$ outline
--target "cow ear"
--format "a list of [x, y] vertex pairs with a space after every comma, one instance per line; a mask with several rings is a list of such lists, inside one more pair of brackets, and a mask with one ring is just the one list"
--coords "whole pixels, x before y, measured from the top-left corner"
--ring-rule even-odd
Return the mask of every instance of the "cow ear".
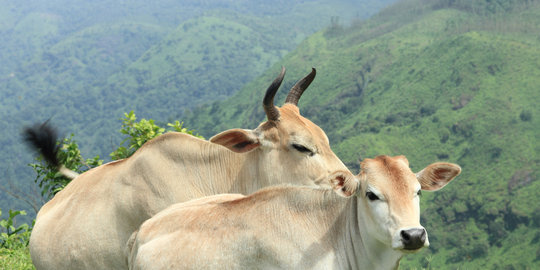
[[247, 152], [256, 148], [260, 145], [259, 140], [253, 131], [249, 130], [239, 129], [232, 129], [220, 133], [210, 138], [210, 142], [222, 145], [233, 151], [238, 153], [242, 153]]
[[350, 197], [355, 194], [359, 186], [359, 181], [352, 174], [345, 172], [337, 172], [329, 175], [329, 180], [330, 184], [336, 193], [341, 196], [346, 197]]
[[422, 190], [434, 191], [438, 190], [442, 188], [449, 182], [455, 178], [456, 176], [460, 174], [461, 170], [460, 166], [456, 164], [440, 162], [438, 162], [429, 165], [425, 168], [416, 174], [416, 176], [421, 185]]

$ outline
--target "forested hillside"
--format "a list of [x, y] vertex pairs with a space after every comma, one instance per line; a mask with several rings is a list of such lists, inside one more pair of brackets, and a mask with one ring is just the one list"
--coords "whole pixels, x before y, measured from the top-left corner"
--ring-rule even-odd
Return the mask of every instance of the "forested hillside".
[[265, 117], [260, 104], [266, 86], [284, 65], [288, 70], [283, 88], [276, 99], [277, 104], [283, 101], [286, 90], [313, 67], [317, 68], [318, 76], [299, 102], [302, 114], [313, 120], [327, 132], [334, 150], [353, 170], [358, 171], [358, 160], [382, 154], [407, 156], [414, 171], [434, 161], [448, 161], [460, 164], [464, 171], [452, 184], [437, 193], [424, 193], [422, 200], [422, 222], [429, 232], [431, 247], [417, 255], [408, 255], [402, 262], [402, 268], [463, 269], [540, 269], [540, 213], [539, 148], [540, 120], [538, 101], [540, 97], [540, 1], [431, 1], [411, 0], [398, 2], [371, 19], [346, 28], [336, 25], [314, 35], [300, 44], [296, 50], [228, 100], [194, 110], [186, 120], [187, 125], [195, 127], [206, 136], [231, 127], [253, 128]]
[[[68, 1], [64, 0], [36, 1], [3, 1], [0, 7], [0, 112], [2, 154], [0, 158], [0, 187], [14, 189], [24, 183], [22, 193], [27, 193], [34, 177], [32, 170], [26, 165], [34, 160], [22, 143], [20, 133], [24, 126], [49, 119], [60, 128], [62, 135], [74, 133], [85, 157], [100, 155], [105, 161], [120, 142], [120, 119], [124, 113], [133, 110], [142, 118], [152, 118], [161, 123], [180, 118], [185, 110], [202, 103], [225, 99], [280, 59], [306, 37], [335, 21], [346, 22], [366, 18], [393, 0], [336, 1], [322, 0], [298, 1], [236, 1], [222, 0], [200, 1], [161, 1], [157, 3], [139, 0], [117, 1]], [[0, 191], [0, 209], [28, 209], [26, 205]]]

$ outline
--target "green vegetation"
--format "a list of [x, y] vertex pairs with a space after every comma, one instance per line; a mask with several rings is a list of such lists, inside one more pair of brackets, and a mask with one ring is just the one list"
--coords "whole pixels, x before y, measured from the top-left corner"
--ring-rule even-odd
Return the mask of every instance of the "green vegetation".
[[[27, 213], [24, 211], [17, 211], [9, 210], [8, 214], [7, 219], [0, 220], [0, 248], [12, 249], [27, 246], [31, 230], [27, 224], [24, 224], [17, 226], [15, 222], [15, 218], [20, 215], [24, 216]], [[0, 208], [0, 213], [2, 213], [1, 210]]]
[[15, 221], [16, 217], [20, 215], [26, 215], [25, 211], [14, 211], [10, 210], [7, 219], [0, 219], [0, 269], [34, 269], [33, 265], [32, 265], [28, 248], [27, 248], [31, 230], [28, 224], [17, 225]]
[[[146, 142], [156, 137], [165, 133], [166, 129], [161, 127], [154, 123], [154, 120], [150, 119], [151, 120], [142, 119], [138, 122], [136, 122], [137, 119], [133, 111], [129, 113], [125, 113], [122, 122], [122, 128], [119, 132], [127, 136], [120, 144], [118, 148], [110, 154], [110, 155], [113, 160], [117, 160], [129, 157]], [[172, 131], [184, 133], [204, 139], [205, 138], [199, 135], [193, 130], [189, 130], [183, 126], [183, 122], [176, 121], [173, 123], [168, 123], [169, 131]], [[123, 146], [128, 140], [129, 142], [128, 147]]]
[[118, 131], [118, 115], [133, 110], [148, 119], [155, 119], [156, 124], [167, 123], [180, 118], [184, 111], [206, 102], [225, 99], [258, 75], [292, 49], [307, 36], [329, 24], [331, 17], [339, 16], [345, 23], [356, 17], [367, 17], [393, 0], [370, 0], [359, 2], [344, 0], [277, 1], [270, 4], [264, 1], [181, 1], [163, 0], [158, 4], [140, 0], [126, 2], [105, 0], [87, 1], [54, 0], [36, 3], [23, 0], [0, 5], [0, 42], [3, 46], [0, 55], [0, 124], [3, 128], [0, 134], [0, 142], [4, 154], [0, 156], [0, 205], [7, 209], [26, 209], [32, 218], [44, 201], [33, 182], [34, 172], [25, 165], [32, 161], [32, 155], [22, 144], [19, 135], [24, 126], [49, 119], [58, 126], [63, 134], [74, 133], [85, 157], [99, 155], [108, 159], [122, 139]]
[[[429, 232], [432, 247], [418, 254], [406, 256], [401, 265], [403, 269], [431, 268], [436, 269], [534, 269], [540, 267], [538, 243], [540, 232], [538, 220], [540, 190], [539, 171], [539, 144], [540, 124], [538, 107], [540, 78], [540, 3], [536, 1], [403, 1], [386, 9], [368, 21], [361, 21], [350, 27], [335, 25], [312, 36], [267, 72], [228, 100], [197, 109], [184, 120], [204, 134], [212, 134], [225, 128], [254, 126], [265, 116], [257, 102], [263, 95], [264, 88], [282, 64], [288, 68], [284, 89], [289, 87], [313, 66], [318, 70], [317, 78], [300, 101], [301, 113], [321, 126], [327, 132], [334, 150], [351, 169], [358, 170], [358, 159], [383, 154], [395, 155], [404, 154], [409, 158], [412, 168], [417, 170], [436, 160], [455, 162], [462, 166], [463, 172], [454, 183], [437, 193], [425, 195], [422, 202], [422, 222]], [[283, 100], [286, 91], [281, 91], [276, 100]]]
[[29, 251], [27, 247], [17, 248], [12, 249], [0, 248], [0, 269], [20, 270], [24, 270], [35, 269], [33, 265], [31, 260]]
[[[29, 241], [32, 228], [28, 224], [16, 225], [15, 220], [17, 216], [25, 216], [27, 212], [10, 210], [6, 219], [0, 219], [0, 263], [1, 269], [33, 269], [28, 248]], [[182, 122], [177, 121], [167, 124], [168, 128], [163, 128], [155, 124], [153, 120], [142, 119], [137, 122], [137, 117], [132, 111], [129, 113], [125, 113], [122, 122], [122, 129], [119, 131], [126, 136], [121, 145], [129, 141], [128, 147], [120, 146], [110, 155], [115, 160], [129, 157], [133, 153], [149, 140], [168, 132], [174, 131], [189, 134], [204, 139], [203, 137], [184, 127]], [[35, 182], [39, 184], [43, 198], [51, 199], [58, 192], [62, 190], [71, 180], [65, 177], [58, 172], [56, 168], [44, 162], [40, 157], [36, 158], [37, 163], [29, 164], [34, 170], [37, 176]], [[61, 164], [72, 170], [81, 173], [97, 166], [101, 165], [103, 161], [99, 159], [99, 156], [86, 160], [82, 157], [77, 143], [72, 139], [73, 135], [57, 143], [61, 145], [58, 154], [58, 158]], [[0, 208], [0, 215], [3, 213]]]

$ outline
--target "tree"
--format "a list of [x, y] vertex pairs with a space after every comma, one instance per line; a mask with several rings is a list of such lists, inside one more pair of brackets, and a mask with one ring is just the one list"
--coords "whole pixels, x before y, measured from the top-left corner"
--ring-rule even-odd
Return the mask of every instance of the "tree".
[[[129, 113], [125, 113], [122, 122], [122, 127], [120, 131], [123, 134], [128, 136], [120, 143], [118, 148], [110, 154], [111, 158], [115, 160], [126, 158], [130, 156], [146, 142], [164, 133], [166, 129], [159, 126], [151, 119], [150, 120], [142, 119], [138, 122], [136, 122], [137, 119], [133, 111]], [[195, 131], [183, 127], [183, 122], [176, 121], [173, 123], [168, 123], [169, 131], [174, 131], [189, 134], [200, 138], [204, 138], [198, 134], [194, 133]], [[127, 142], [129, 142], [127, 146], [122, 146]]]

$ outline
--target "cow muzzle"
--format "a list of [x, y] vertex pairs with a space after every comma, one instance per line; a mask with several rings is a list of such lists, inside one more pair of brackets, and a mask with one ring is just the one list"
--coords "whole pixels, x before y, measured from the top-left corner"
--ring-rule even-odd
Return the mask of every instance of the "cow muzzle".
[[403, 249], [410, 251], [415, 251], [420, 249], [425, 246], [429, 245], [429, 242], [427, 240], [427, 233], [425, 229], [423, 228], [410, 228], [412, 229], [408, 229], [402, 230], [400, 232], [400, 239], [403, 245]]
[[427, 233], [425, 229], [421, 227], [404, 228], [398, 231], [397, 232], [394, 237], [392, 246], [395, 249], [401, 250], [405, 252], [415, 252], [421, 249], [421, 248], [429, 246], [429, 242]]

